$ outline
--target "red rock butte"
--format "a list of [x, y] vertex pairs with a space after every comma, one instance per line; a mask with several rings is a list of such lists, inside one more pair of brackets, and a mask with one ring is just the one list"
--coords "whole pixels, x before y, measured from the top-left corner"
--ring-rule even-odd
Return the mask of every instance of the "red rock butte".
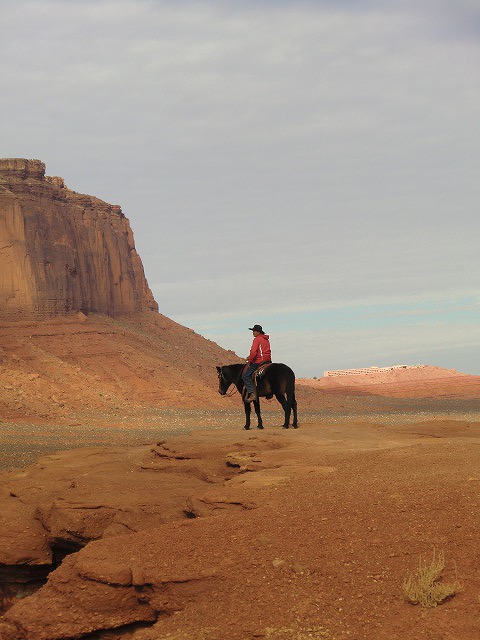
[[142, 262], [136, 250], [130, 224], [119, 206], [109, 204], [95, 197], [80, 194], [66, 188], [62, 178], [45, 176], [45, 164], [39, 160], [13, 158], [0, 160], [0, 319], [9, 320], [51, 317], [77, 311], [99, 313], [111, 316], [130, 314], [149, 309], [159, 309], [145, 278]]

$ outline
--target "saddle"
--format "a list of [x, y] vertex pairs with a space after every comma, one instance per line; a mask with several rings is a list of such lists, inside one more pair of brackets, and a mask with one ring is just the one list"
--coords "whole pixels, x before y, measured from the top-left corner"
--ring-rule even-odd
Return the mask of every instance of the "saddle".
[[[255, 388], [258, 389], [259, 384], [261, 380], [267, 369], [271, 366], [272, 362], [265, 362], [267, 363], [262, 363], [259, 367], [254, 373], [252, 377]], [[273, 397], [273, 393], [271, 391], [270, 386], [266, 382], [265, 397], [268, 401]]]
[[[271, 366], [272, 362], [265, 362], [260, 364], [258, 368], [253, 372], [252, 377], [252, 381], [256, 390], [261, 378], [269, 367]], [[265, 396], [267, 400], [273, 398], [273, 392], [272, 394], [269, 389]], [[242, 374], [245, 372], [248, 366], [248, 362], [242, 370]], [[246, 393], [246, 389], [244, 388], [242, 393], [242, 397], [244, 397]]]
[[254, 372], [252, 376], [252, 379], [256, 387], [257, 385], [257, 381], [263, 376], [267, 369], [271, 366], [272, 362], [266, 362], [259, 365], [259, 366]]
[[[270, 362], [265, 362], [260, 364], [258, 368], [252, 373], [252, 381], [255, 387], [257, 387], [260, 380], [263, 376], [268, 368], [274, 363]], [[249, 365], [248, 363], [243, 366], [241, 376], [245, 372]]]

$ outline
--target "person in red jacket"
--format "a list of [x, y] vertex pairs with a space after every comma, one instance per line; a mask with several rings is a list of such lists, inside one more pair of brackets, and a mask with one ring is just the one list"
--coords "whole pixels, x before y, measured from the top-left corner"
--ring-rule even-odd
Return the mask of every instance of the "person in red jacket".
[[271, 350], [269, 340], [269, 336], [264, 333], [262, 326], [256, 324], [250, 329], [253, 333], [254, 338], [252, 344], [249, 355], [247, 359], [248, 366], [242, 375], [242, 377], [247, 393], [245, 399], [248, 402], [256, 401], [257, 397], [252, 379], [252, 375], [259, 366], [264, 363], [271, 362]]

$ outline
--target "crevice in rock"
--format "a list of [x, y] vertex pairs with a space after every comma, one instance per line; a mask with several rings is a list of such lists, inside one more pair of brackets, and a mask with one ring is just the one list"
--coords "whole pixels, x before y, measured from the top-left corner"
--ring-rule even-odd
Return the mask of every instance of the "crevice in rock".
[[0, 565], [0, 616], [12, 606], [18, 600], [31, 595], [43, 586], [46, 582], [49, 574], [52, 570], [52, 565], [38, 565], [36, 566], [24, 564], [22, 565]]
[[60, 565], [66, 557], [73, 553], [76, 553], [88, 544], [89, 541], [86, 541], [83, 545], [82, 543], [64, 539], [57, 539], [50, 544], [53, 556], [52, 565], [52, 571]]
[[0, 564], [0, 615], [6, 611], [17, 601], [33, 594], [41, 588], [47, 582], [49, 574], [58, 568], [67, 556], [78, 551], [86, 545], [62, 540], [57, 540], [49, 545], [52, 552], [52, 560], [51, 564], [39, 565], [21, 564], [15, 565], [4, 565]]

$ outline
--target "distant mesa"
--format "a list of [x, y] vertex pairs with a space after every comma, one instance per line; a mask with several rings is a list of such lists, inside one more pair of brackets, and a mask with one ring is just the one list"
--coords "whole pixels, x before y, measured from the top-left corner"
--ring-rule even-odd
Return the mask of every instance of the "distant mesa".
[[324, 377], [352, 376], [353, 375], [366, 375], [379, 374], [397, 371], [400, 370], [416, 370], [424, 368], [428, 368], [428, 365], [394, 365], [386, 367], [380, 367], [374, 366], [362, 368], [334, 370], [328, 370], [324, 372]]
[[112, 205], [92, 196], [79, 194], [66, 188], [62, 178], [45, 176], [45, 164], [39, 160], [9, 158], [0, 160], [0, 319], [9, 320], [23, 319], [27, 317], [46, 318], [80, 311], [84, 313], [94, 312], [111, 316], [126, 315], [158, 307], [146, 280], [141, 260], [135, 248], [133, 235], [129, 222], [118, 205]]
[[327, 370], [322, 378], [308, 379], [298, 379], [298, 384], [331, 393], [354, 394], [369, 394], [385, 396], [411, 398], [415, 397], [456, 398], [478, 398], [480, 390], [480, 377], [461, 373], [453, 369], [449, 369], [423, 364], [415, 365], [394, 365], [386, 367], [379, 367], [375, 366], [351, 369]]

